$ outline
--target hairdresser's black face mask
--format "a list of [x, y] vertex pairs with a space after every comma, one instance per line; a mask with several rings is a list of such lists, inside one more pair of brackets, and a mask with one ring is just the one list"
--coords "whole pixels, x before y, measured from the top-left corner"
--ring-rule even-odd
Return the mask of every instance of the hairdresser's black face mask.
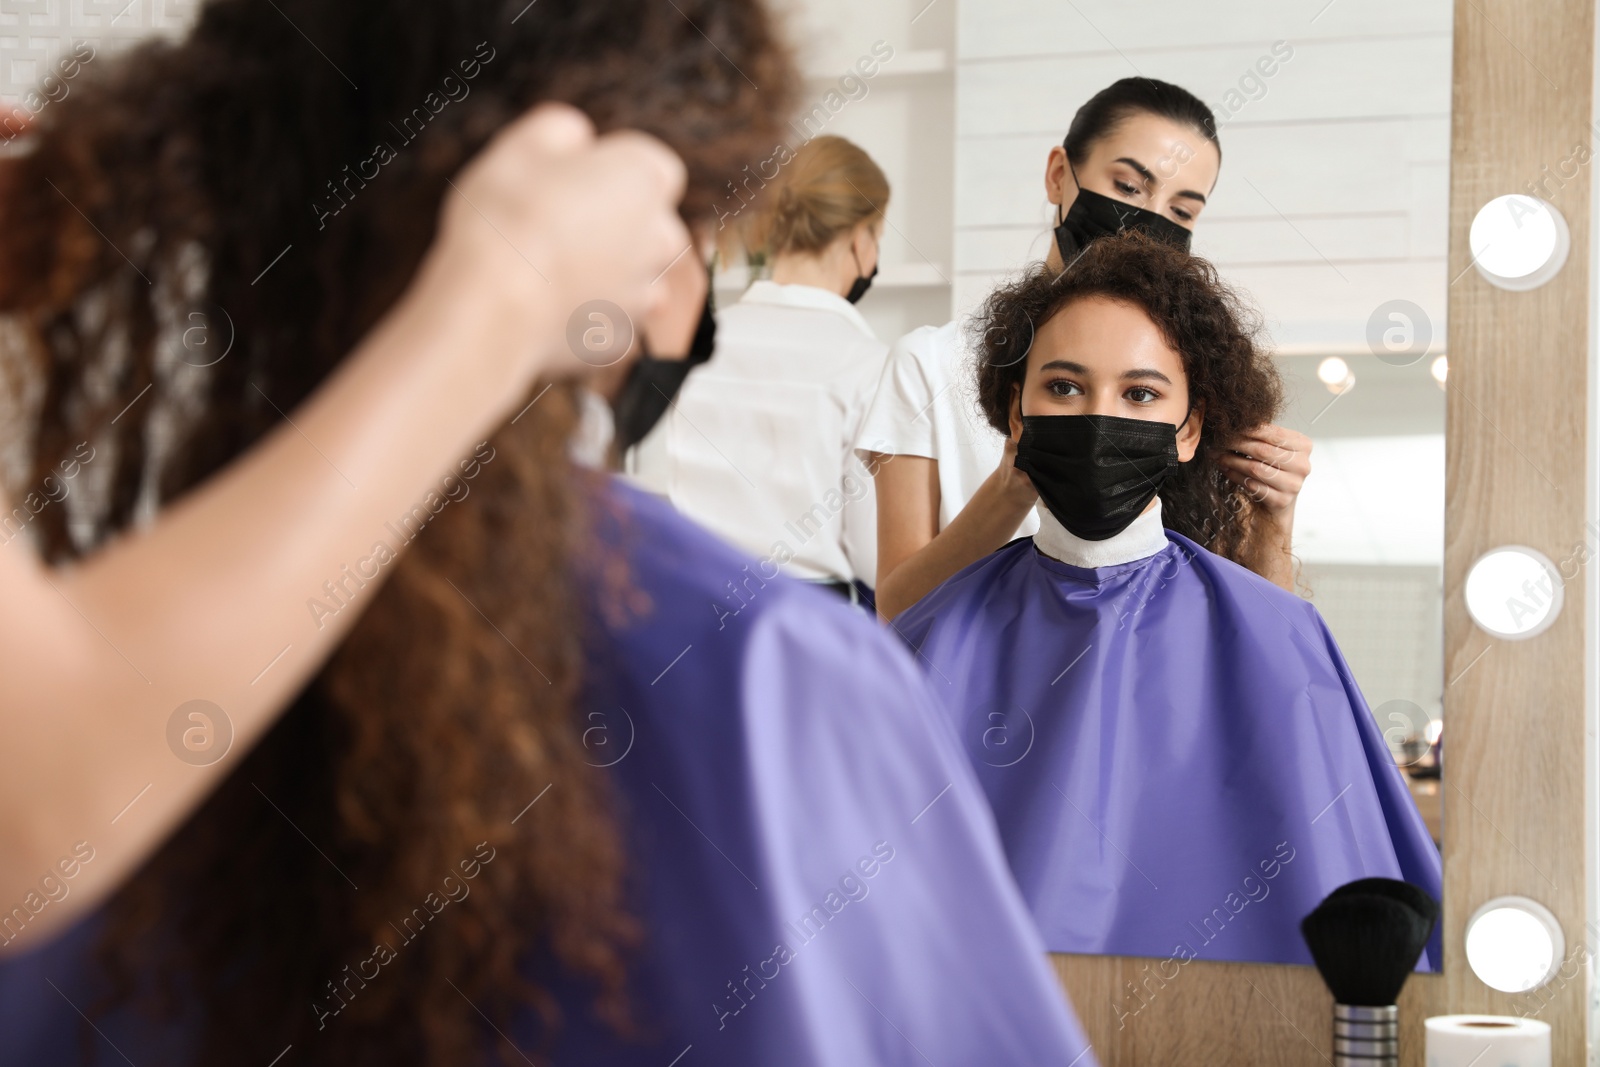
[[1177, 426], [1168, 423], [1101, 415], [1024, 415], [1015, 466], [1027, 474], [1051, 513], [1069, 532], [1088, 541], [1103, 541], [1123, 531], [1144, 511], [1167, 478], [1178, 469]]
[[1064, 264], [1069, 264], [1093, 240], [1128, 230], [1136, 230], [1185, 251], [1190, 249], [1192, 232], [1161, 214], [1085, 189], [1080, 184], [1075, 199], [1055, 229], [1055, 239]]
[[633, 366], [612, 404], [615, 426], [615, 444], [619, 455], [641, 441], [664, 415], [681, 386], [694, 367], [707, 361], [712, 356], [716, 328], [712, 292], [708, 283], [707, 295], [701, 318], [686, 358], [679, 360], [660, 359], [650, 354], [647, 348]]

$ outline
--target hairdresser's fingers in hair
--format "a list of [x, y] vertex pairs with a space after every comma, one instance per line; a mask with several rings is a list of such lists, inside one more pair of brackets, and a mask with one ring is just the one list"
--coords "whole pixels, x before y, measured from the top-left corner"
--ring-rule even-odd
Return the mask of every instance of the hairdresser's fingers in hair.
[[1300, 483], [1298, 479], [1291, 485], [1278, 486], [1270, 483], [1263, 477], [1259, 477], [1249, 469], [1223, 462], [1223, 473], [1233, 482], [1242, 487], [1249, 496], [1269, 512], [1282, 513], [1292, 509], [1297, 498]]
[[1219, 457], [1219, 462], [1270, 480], [1279, 487], [1291, 488], [1291, 483], [1282, 479], [1292, 477], [1292, 487], [1296, 492], [1310, 472], [1309, 459], [1302, 453], [1290, 453], [1268, 446], [1247, 446], [1236, 444], [1234, 450], [1222, 453]]
[[1241, 442], [1235, 442], [1232, 448], [1222, 455], [1230, 461], [1259, 464], [1266, 470], [1283, 471], [1303, 476], [1309, 472], [1309, 460], [1305, 455], [1260, 443]]
[[1288, 469], [1304, 475], [1310, 473], [1310, 455], [1313, 447], [1311, 439], [1303, 433], [1274, 425], [1266, 424], [1250, 430], [1229, 446], [1235, 450], [1283, 469]]
[[1218, 460], [1225, 468], [1253, 478], [1275, 489], [1293, 493], [1298, 491], [1305, 481], [1305, 474], [1291, 467], [1232, 453], [1223, 453]]
[[1245, 474], [1228, 471], [1227, 476], [1242, 488], [1249, 497], [1258, 504], [1266, 504], [1268, 491], [1259, 482]]

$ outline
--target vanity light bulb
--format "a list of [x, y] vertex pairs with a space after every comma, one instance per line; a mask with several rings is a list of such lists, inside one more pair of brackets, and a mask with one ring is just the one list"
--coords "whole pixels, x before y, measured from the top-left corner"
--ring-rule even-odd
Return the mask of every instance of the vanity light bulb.
[[1505, 993], [1523, 993], [1545, 984], [1558, 971], [1564, 950], [1564, 940], [1559, 923], [1551, 912], [1533, 900], [1521, 897], [1508, 896], [1492, 900], [1476, 911], [1466, 927], [1465, 950], [1470, 968], [1479, 979], [1492, 988]]
[[1477, 625], [1492, 635], [1507, 639], [1531, 638], [1547, 629], [1559, 615], [1563, 600], [1563, 580], [1547, 556], [1527, 546], [1512, 545], [1495, 548], [1479, 558], [1470, 568], [1464, 585], [1464, 597], [1469, 614]]
[[1440, 355], [1434, 359], [1430, 365], [1430, 372], [1435, 381], [1442, 387], [1446, 384], [1448, 373], [1448, 364], [1446, 355]]
[[1425, 728], [1424, 735], [1427, 742], [1430, 746], [1438, 743], [1439, 740], [1442, 735], [1442, 720], [1438, 719], [1432, 719]]
[[1552, 279], [1564, 264], [1570, 249], [1570, 237], [1567, 225], [1561, 213], [1550, 204], [1538, 198], [1519, 194], [1498, 196], [1483, 206], [1474, 217], [1469, 233], [1469, 243], [1474, 265], [1484, 278], [1496, 287], [1516, 291], [1528, 291]]
[[1321, 361], [1317, 370], [1318, 377], [1328, 390], [1336, 395], [1341, 394], [1355, 385], [1355, 376], [1344, 359], [1336, 356], [1330, 356]]

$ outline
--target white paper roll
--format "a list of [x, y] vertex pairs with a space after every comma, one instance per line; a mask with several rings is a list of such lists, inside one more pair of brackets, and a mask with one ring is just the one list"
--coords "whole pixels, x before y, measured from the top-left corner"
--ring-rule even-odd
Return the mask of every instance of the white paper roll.
[[1551, 1067], [1550, 1025], [1537, 1020], [1487, 1015], [1453, 1015], [1426, 1018], [1426, 1067]]

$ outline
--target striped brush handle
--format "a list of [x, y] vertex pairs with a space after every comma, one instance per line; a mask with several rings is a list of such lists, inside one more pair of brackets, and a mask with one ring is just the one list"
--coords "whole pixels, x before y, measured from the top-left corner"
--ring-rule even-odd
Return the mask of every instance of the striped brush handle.
[[1394, 1006], [1375, 1007], [1334, 1004], [1334, 1067], [1399, 1067], [1399, 1035], [1398, 1008]]

